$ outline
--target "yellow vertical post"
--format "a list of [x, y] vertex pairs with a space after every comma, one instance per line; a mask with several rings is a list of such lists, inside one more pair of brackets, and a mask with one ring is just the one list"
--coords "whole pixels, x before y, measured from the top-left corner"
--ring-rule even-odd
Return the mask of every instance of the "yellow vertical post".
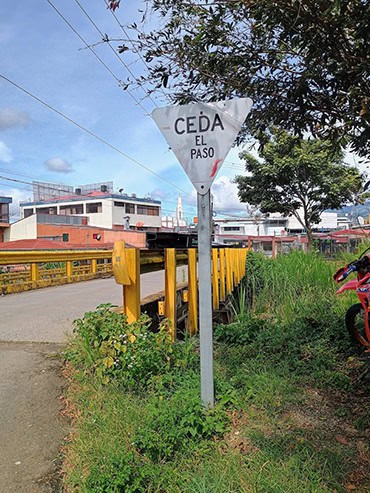
[[230, 278], [231, 292], [233, 291], [235, 284], [235, 268], [234, 261], [235, 253], [235, 249], [231, 248], [230, 248], [229, 252], [230, 258]]
[[219, 277], [220, 275], [220, 301], [224, 301], [226, 296], [225, 287], [225, 251], [224, 247], [219, 249], [220, 267], [220, 272]]
[[196, 251], [195, 247], [188, 250], [188, 292], [188, 327], [189, 335], [194, 335], [198, 330], [198, 320], [197, 313], [198, 309], [197, 304], [197, 269], [196, 262], [197, 264]]
[[71, 277], [72, 275], [73, 270], [73, 266], [72, 261], [67, 261], [66, 264], [66, 273], [67, 277]]
[[35, 281], [39, 280], [39, 273], [38, 264], [36, 263], [31, 263], [31, 281]]
[[238, 249], [234, 249], [234, 287], [238, 285]]
[[173, 248], [169, 248], [165, 250], [165, 315], [171, 323], [171, 335], [173, 340], [175, 339], [176, 331], [176, 250]]
[[127, 317], [128, 323], [136, 322], [140, 317], [140, 249], [128, 248], [125, 252], [127, 267], [127, 271], [130, 281], [130, 285], [123, 285], [123, 306], [124, 312]]
[[238, 253], [239, 249], [235, 249], [234, 256], [234, 270], [235, 274], [234, 277], [234, 282], [235, 286], [237, 286], [239, 282], [238, 259]]
[[91, 270], [92, 274], [96, 274], [97, 272], [97, 259], [92, 259], [91, 262]]
[[242, 248], [240, 252], [240, 272], [241, 280], [242, 280], [244, 276], [245, 258], [245, 254], [244, 250], [246, 249]]
[[230, 294], [232, 290], [232, 276], [231, 255], [230, 248], [226, 248], [225, 250], [226, 262], [226, 294]]
[[238, 249], [238, 282], [239, 284], [242, 278], [242, 248]]
[[213, 309], [216, 310], [219, 308], [219, 272], [218, 253], [218, 249], [214, 248], [216, 249], [212, 249], [212, 282], [213, 304]]

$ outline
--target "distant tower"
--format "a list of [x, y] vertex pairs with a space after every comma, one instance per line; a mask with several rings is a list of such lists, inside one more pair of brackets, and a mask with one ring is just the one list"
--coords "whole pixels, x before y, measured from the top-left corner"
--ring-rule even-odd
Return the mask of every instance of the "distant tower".
[[185, 219], [184, 220], [184, 215], [182, 203], [182, 198], [179, 194], [178, 198], [176, 210], [176, 218], [174, 218], [174, 226], [177, 227], [186, 227], [187, 223]]

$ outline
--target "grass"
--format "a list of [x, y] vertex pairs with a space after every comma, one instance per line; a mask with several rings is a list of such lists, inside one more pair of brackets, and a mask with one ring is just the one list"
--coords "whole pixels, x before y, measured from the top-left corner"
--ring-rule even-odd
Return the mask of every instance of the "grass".
[[[337, 298], [331, 276], [336, 267], [314, 255], [293, 254], [273, 261], [255, 255], [248, 258], [247, 281], [239, 294], [234, 323], [215, 328], [215, 378], [217, 402], [215, 410], [207, 413], [199, 403], [199, 367], [197, 341], [186, 341], [172, 347], [169, 359], [159, 364], [169, 346], [167, 339], [161, 335], [146, 337], [145, 321], [133, 328], [124, 323], [104, 309], [89, 315], [78, 323], [78, 332], [69, 349], [66, 373], [69, 383], [66, 397], [68, 410], [73, 420], [73, 432], [65, 448], [64, 481], [67, 493], [239, 493], [339, 493], [368, 491], [366, 453], [367, 403], [363, 385], [355, 382], [354, 377], [361, 369], [362, 361], [351, 347], [343, 325], [343, 313], [351, 301], [348, 297]], [[137, 383], [128, 377], [133, 356], [136, 364]], [[115, 342], [121, 336], [121, 340], [132, 340], [125, 350]], [[149, 362], [141, 357], [150, 349], [153, 354]]]

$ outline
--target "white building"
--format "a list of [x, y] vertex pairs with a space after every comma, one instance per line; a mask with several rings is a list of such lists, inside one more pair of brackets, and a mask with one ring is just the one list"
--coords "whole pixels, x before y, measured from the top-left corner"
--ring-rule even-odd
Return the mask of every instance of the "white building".
[[[283, 236], [289, 234], [300, 234], [304, 233], [304, 229], [295, 217], [285, 217], [277, 213], [268, 214], [254, 217], [248, 217], [237, 219], [215, 219], [215, 241], [218, 243], [226, 243], [232, 238], [251, 236]], [[338, 220], [338, 216], [336, 212], [322, 212], [320, 223], [314, 226], [314, 231], [321, 232], [331, 231], [337, 229], [341, 224]]]
[[[313, 225], [313, 230], [319, 232], [325, 232], [337, 229], [338, 227], [338, 214], [335, 212], [327, 212], [325, 211], [321, 214], [319, 223]], [[303, 233], [304, 229], [301, 224], [294, 216], [289, 216], [286, 228], [289, 233]]]
[[72, 195], [62, 196], [31, 202], [20, 202], [20, 213], [21, 219], [38, 213], [42, 214], [59, 215], [84, 216], [90, 226], [95, 226], [112, 229], [118, 228], [148, 230], [158, 230], [161, 226], [161, 202], [150, 198], [140, 198], [133, 194], [130, 196], [126, 194], [116, 194], [106, 190], [102, 187], [100, 191], [96, 190], [85, 194], [81, 194], [81, 189], [76, 189]]

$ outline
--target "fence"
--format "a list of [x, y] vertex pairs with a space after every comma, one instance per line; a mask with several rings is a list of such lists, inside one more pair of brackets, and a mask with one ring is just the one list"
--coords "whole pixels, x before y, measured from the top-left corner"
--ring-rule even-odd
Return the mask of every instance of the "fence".
[[[135, 321], [140, 317], [142, 306], [156, 302], [159, 316], [165, 316], [170, 320], [173, 334], [175, 338], [180, 295], [182, 301], [187, 304], [187, 329], [191, 335], [198, 331], [197, 318], [197, 250], [193, 248], [182, 250], [171, 248], [160, 251], [143, 251], [133, 248], [126, 248], [125, 255], [129, 284], [123, 286], [123, 305], [121, 310], [126, 314], [129, 322]], [[0, 292], [4, 294], [14, 293], [31, 289], [74, 282], [112, 275], [112, 250], [67, 251], [38, 251], [16, 252], [0, 252]], [[220, 305], [239, 283], [245, 274], [247, 248], [214, 248], [212, 252], [212, 290], [214, 310], [218, 310]], [[140, 274], [156, 270], [165, 270], [165, 282], [164, 291], [141, 300]], [[176, 280], [176, 267], [184, 264], [188, 266], [188, 283], [178, 286]]]

